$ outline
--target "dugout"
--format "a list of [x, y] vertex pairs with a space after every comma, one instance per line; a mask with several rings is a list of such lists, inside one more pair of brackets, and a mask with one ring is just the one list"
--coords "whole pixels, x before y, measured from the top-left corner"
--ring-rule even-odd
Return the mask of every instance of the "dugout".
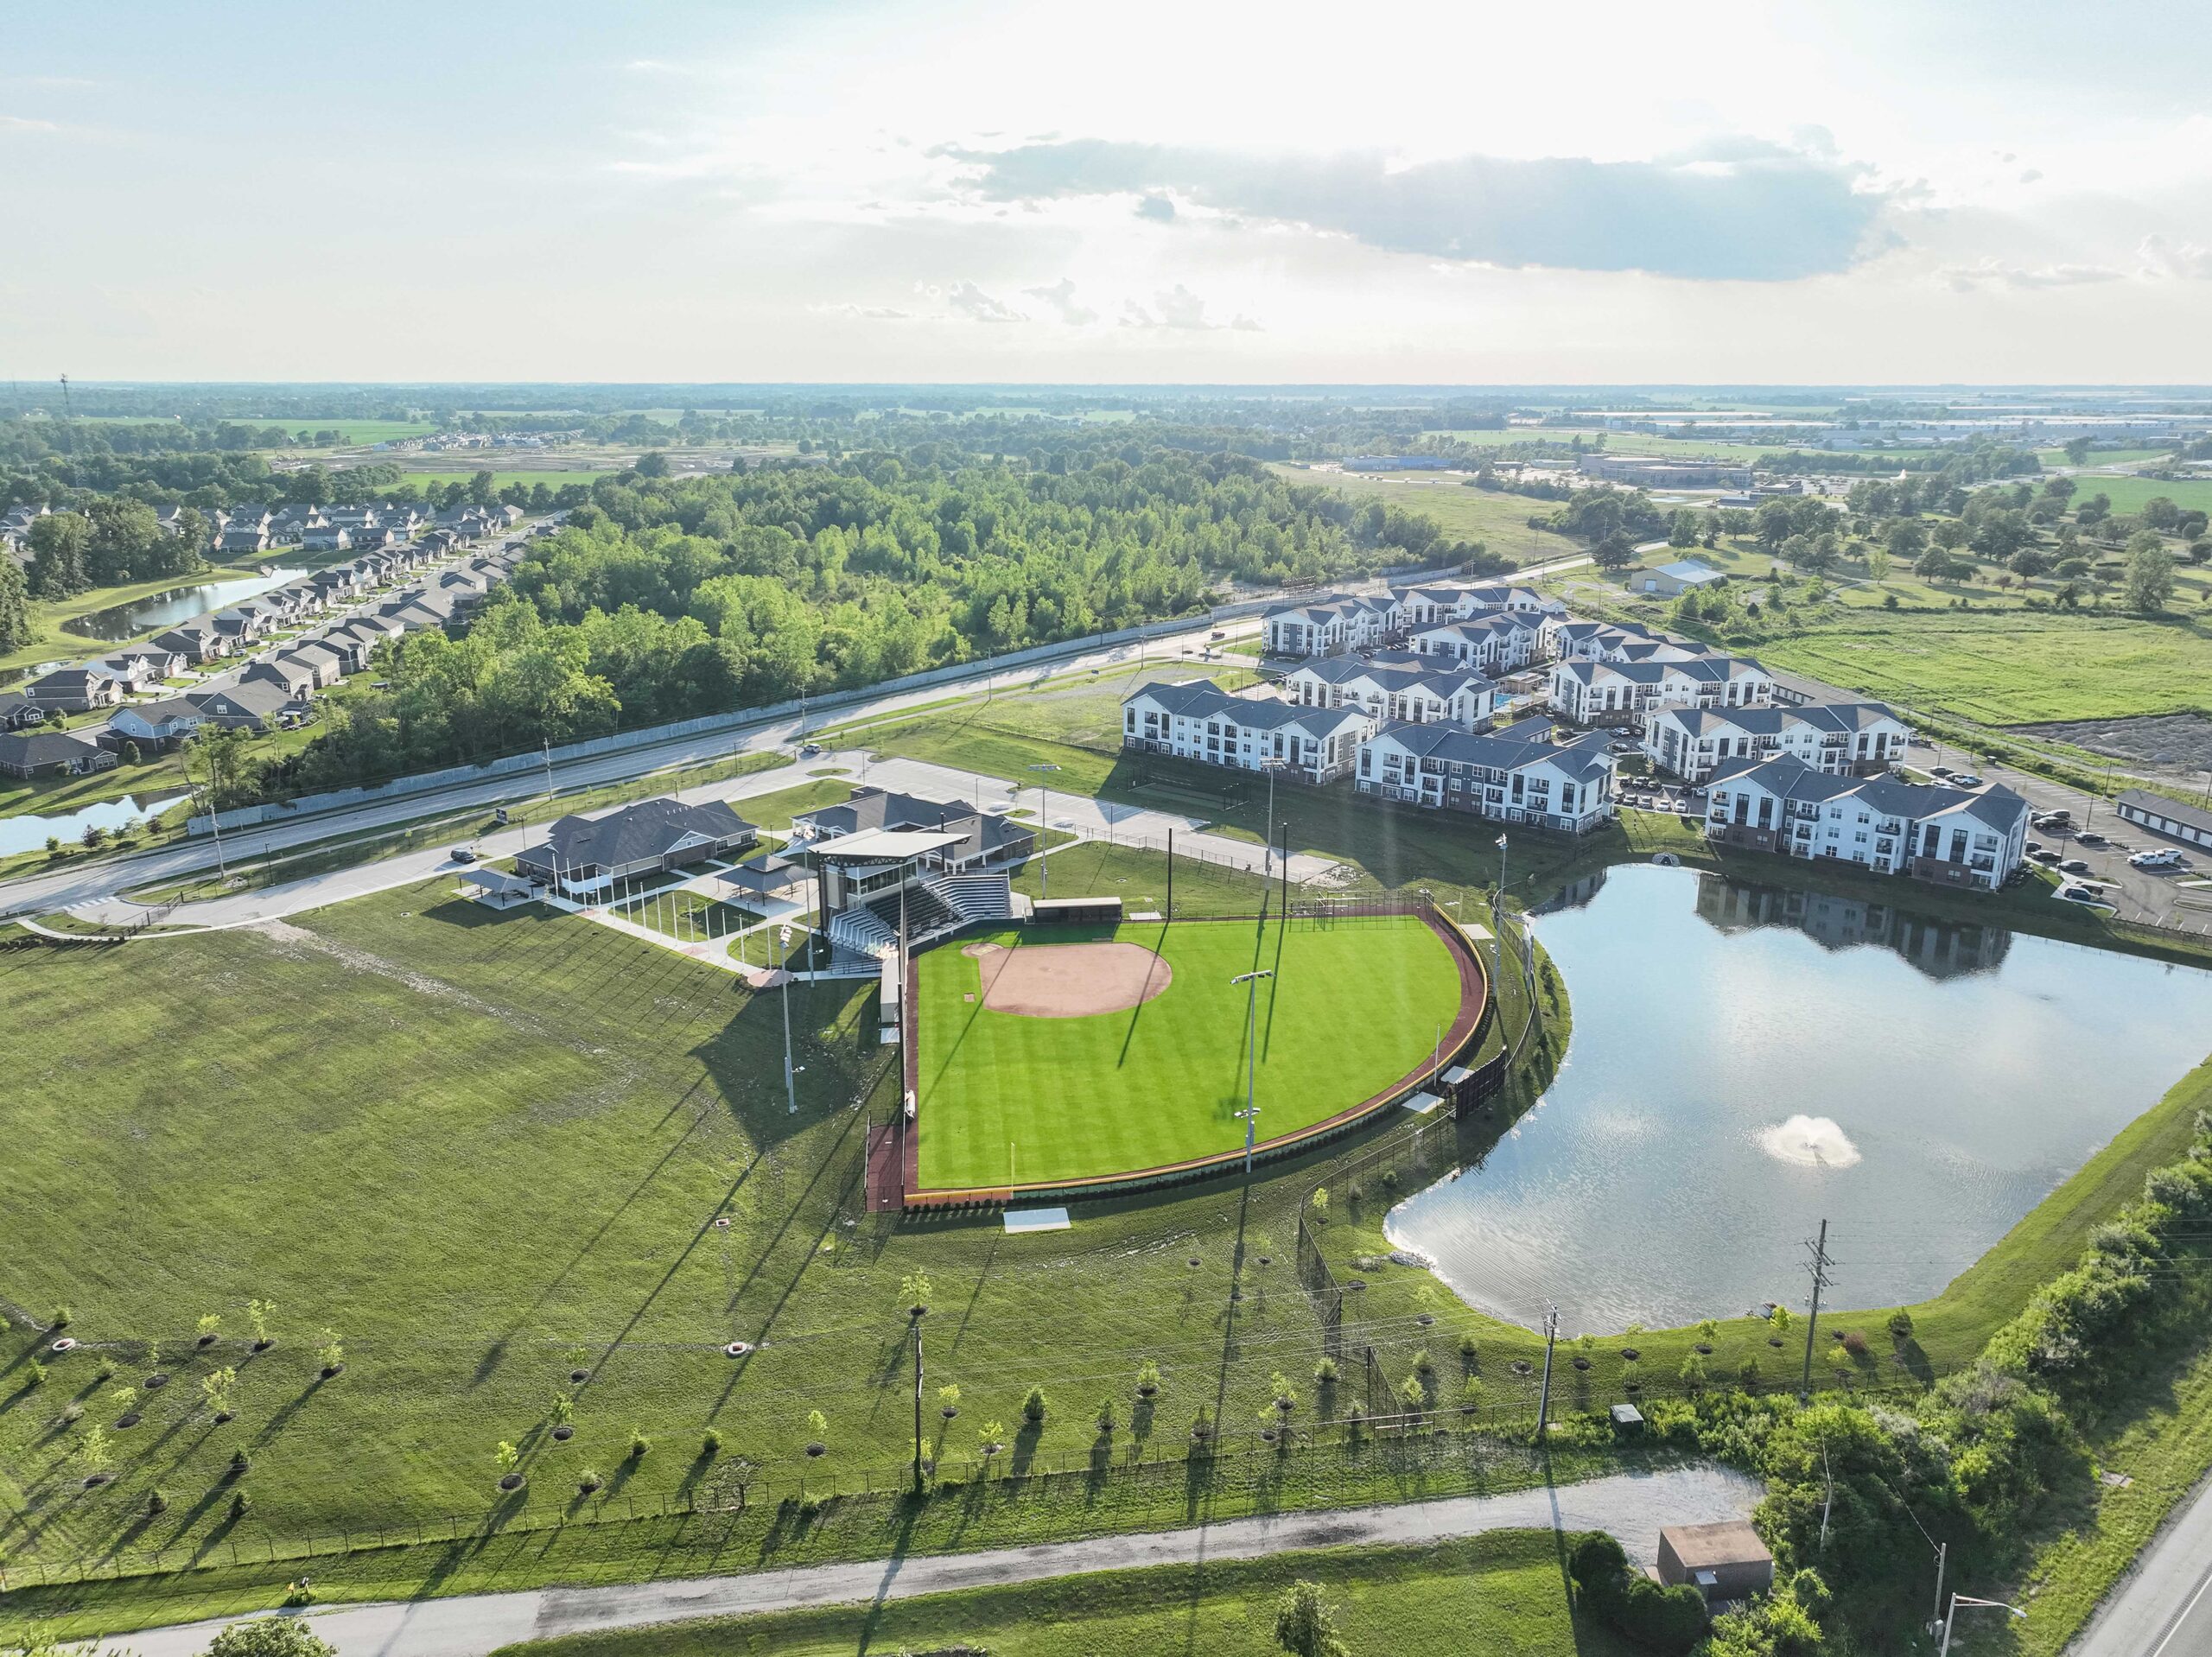
[[1119, 897], [1085, 897], [1055, 899], [1041, 898], [1033, 901], [1028, 919], [1033, 924], [1091, 924], [1118, 925], [1122, 918], [1122, 902]]

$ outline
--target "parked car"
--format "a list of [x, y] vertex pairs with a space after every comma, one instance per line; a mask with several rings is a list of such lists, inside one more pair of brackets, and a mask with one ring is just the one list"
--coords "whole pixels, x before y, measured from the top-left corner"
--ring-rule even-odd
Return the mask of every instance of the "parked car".
[[2034, 861], [2045, 866], [2056, 866], [2061, 861], [2061, 855], [2058, 852], [2047, 848], [2031, 850], [2028, 854]]
[[2026, 854], [2031, 857], [2035, 855], [2044, 848], [2039, 841], [2030, 840], [2025, 842], [2024, 848]]
[[2084, 830], [2075, 836], [2077, 842], [2082, 845], [2093, 848], [2101, 847], [2106, 844], [2106, 837], [2101, 834], [2092, 831]]
[[476, 860], [477, 855], [474, 851], [467, 848], [456, 848], [452, 849], [449, 854], [453, 862], [461, 865], [471, 865]]
[[823, 752], [820, 743], [808, 742], [800, 748], [799, 752], [801, 758], [809, 758], [817, 757]]
[[2152, 850], [2135, 854], [2127, 860], [2131, 866], [2139, 869], [2151, 870], [2161, 870], [2181, 867], [2181, 859], [2178, 854], [2171, 850]]
[[1952, 774], [1949, 779], [1953, 785], [1961, 788], [1975, 788], [1983, 786], [1985, 781], [1979, 774], [1967, 771], [1959, 771]]
[[1930, 775], [1936, 778], [1948, 779], [1955, 775], [1951, 767], [1938, 765], [1929, 768]]
[[2106, 908], [2113, 907], [2097, 890], [2082, 886], [2063, 887], [2056, 895], [2063, 900]]
[[2056, 865], [2062, 873], [2077, 875], [2084, 875], [2090, 873], [2090, 865], [2084, 860], [2075, 858], [2064, 860]]

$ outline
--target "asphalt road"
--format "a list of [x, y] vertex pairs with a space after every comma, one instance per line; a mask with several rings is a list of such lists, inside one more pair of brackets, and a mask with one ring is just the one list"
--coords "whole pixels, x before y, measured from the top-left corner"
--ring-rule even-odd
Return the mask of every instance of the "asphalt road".
[[[346, 1657], [475, 1657], [515, 1641], [713, 1616], [884, 1600], [1125, 1568], [1262, 1557], [1285, 1551], [1364, 1544], [1422, 1544], [1507, 1528], [1611, 1531], [1637, 1563], [1655, 1560], [1661, 1526], [1747, 1517], [1761, 1492], [1754, 1480], [1719, 1468], [1670, 1468], [1647, 1473], [1614, 1475], [1578, 1484], [1368, 1508], [1259, 1516], [1166, 1532], [658, 1583], [551, 1589], [375, 1603], [308, 1612], [315, 1631]], [[194, 1657], [228, 1618], [128, 1634], [121, 1641], [141, 1657]]]
[[2069, 1657], [2202, 1657], [2212, 1653], [2212, 1483], [2207, 1483], [2172, 1517], [2069, 1649]]
[[[547, 785], [543, 771], [512, 773], [292, 822], [265, 824], [225, 837], [229, 855], [256, 858], [320, 841], [367, 835], [426, 817], [464, 812], [539, 796]], [[128, 857], [92, 860], [0, 884], [0, 916], [45, 914], [114, 898], [124, 892], [154, 887], [218, 866], [213, 839], [202, 837]], [[731, 754], [787, 746], [802, 733], [796, 717], [766, 721], [754, 727], [701, 733], [554, 765], [553, 784], [569, 790], [627, 779]], [[1071, 647], [1067, 657], [1014, 669], [994, 669], [986, 662], [967, 677], [848, 704], [807, 720], [808, 727], [875, 717], [981, 690], [1014, 689], [1082, 667], [1135, 660], [1135, 645], [1105, 648]], [[1186, 632], [1146, 644], [1147, 658], [1205, 646], [1213, 628], [1201, 622]], [[1257, 631], [1256, 620], [1228, 624], [1231, 638]]]

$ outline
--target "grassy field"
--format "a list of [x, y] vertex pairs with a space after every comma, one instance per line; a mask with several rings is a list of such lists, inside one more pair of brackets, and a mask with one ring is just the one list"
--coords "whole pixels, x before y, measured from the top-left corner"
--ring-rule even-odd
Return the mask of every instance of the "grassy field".
[[1463, 478], [1421, 473], [1398, 475], [1320, 472], [1280, 463], [1273, 468], [1293, 484], [1329, 488], [1357, 502], [1376, 499], [1429, 517], [1452, 536], [1483, 542], [1491, 552], [1525, 564], [1583, 550], [1569, 538], [1528, 527], [1529, 516], [1550, 511], [1554, 504], [1469, 486]]
[[[1438, 1025], [1448, 1025], [1459, 1009], [1459, 977], [1448, 949], [1424, 922], [1392, 917], [1327, 925], [1216, 920], [1065, 930], [1065, 937], [1036, 943], [1018, 930], [928, 951], [918, 961], [920, 1176], [925, 1184], [944, 1189], [1072, 1178], [1155, 1166], [1229, 1150], [1242, 1142], [1247, 1075], [1246, 991], [1230, 981], [1246, 970], [1271, 970], [1276, 976], [1257, 986], [1255, 1086], [1263, 1140], [1294, 1132], [1382, 1091], [1427, 1061]], [[1079, 1017], [1033, 1017], [983, 1006], [979, 964], [964, 949], [979, 941], [1026, 952], [1089, 941], [1127, 943], [1154, 951], [1173, 975], [1166, 990], [1132, 1010]]]
[[2171, 480], [2137, 477], [2110, 477], [2089, 474], [2078, 477], [2074, 501], [2078, 505], [2101, 492], [2109, 497], [2115, 514], [2130, 515], [2139, 512], [2145, 502], [2159, 496], [2168, 497], [2184, 511], [2194, 509], [2212, 511], [2212, 479], [2197, 479]]
[[2170, 713], [2212, 704], [2212, 623], [2196, 619], [2149, 620], [2121, 615], [2093, 616], [2021, 611], [1822, 617], [1796, 634], [1760, 641], [1756, 652], [1770, 666], [1895, 701], [1992, 725]]
[[1626, 1657], [1634, 1650], [1605, 1628], [1576, 1622], [1562, 1578], [1560, 1543], [1548, 1533], [1503, 1532], [1414, 1548], [1351, 1548], [1287, 1552], [1263, 1559], [1113, 1571], [854, 1606], [679, 1623], [505, 1647], [502, 1657], [718, 1657], [728, 1653], [774, 1652], [787, 1657], [852, 1657], [871, 1652], [969, 1649], [1006, 1657], [1155, 1657], [1174, 1651], [1221, 1657], [1280, 1657], [1274, 1633], [1274, 1604], [1294, 1580], [1319, 1584], [1351, 1652], [1412, 1654], [1461, 1651], [1532, 1657]]

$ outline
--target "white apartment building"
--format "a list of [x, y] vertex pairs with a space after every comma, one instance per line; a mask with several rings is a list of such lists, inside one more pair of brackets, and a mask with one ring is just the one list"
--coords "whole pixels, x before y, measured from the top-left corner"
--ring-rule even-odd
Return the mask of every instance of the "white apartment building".
[[2029, 809], [2022, 796], [1999, 784], [1970, 790], [1906, 783], [1888, 776], [1854, 778], [1822, 772], [1789, 755], [1762, 760], [1732, 759], [1723, 763], [1707, 784], [1705, 833], [1717, 843], [1819, 860], [1847, 861], [1884, 873], [1901, 873], [1948, 886], [1995, 891], [2013, 873], [2024, 858]]
[[1503, 823], [1524, 823], [1579, 835], [1613, 816], [1614, 761], [1600, 733], [1555, 741], [1550, 720], [1539, 715], [1491, 733], [1475, 733], [1444, 725], [1398, 723], [1382, 727], [1360, 746], [1356, 789], [1384, 799], [1437, 809], [1459, 811]]
[[1168, 754], [1206, 764], [1253, 771], [1279, 769], [1318, 785], [1351, 773], [1357, 764], [1360, 740], [1375, 727], [1375, 718], [1357, 706], [1330, 708], [1301, 706], [1272, 696], [1237, 696], [1224, 692], [1208, 680], [1178, 682], [1150, 682], [1132, 693], [1122, 702], [1124, 750]]
[[1713, 655], [1684, 660], [1610, 663], [1586, 660], [1561, 661], [1551, 668], [1548, 704], [1556, 714], [1578, 724], [1640, 724], [1644, 713], [1657, 707], [1739, 708], [1764, 706], [1773, 699], [1773, 679], [1760, 664], [1751, 659]]
[[1306, 661], [1286, 676], [1282, 684], [1289, 701], [1301, 707], [1328, 708], [1351, 707], [1365, 712], [1379, 721], [1452, 723], [1469, 728], [1488, 723], [1496, 706], [1496, 689], [1491, 681], [1473, 670], [1440, 668], [1427, 658], [1394, 652], [1389, 660], [1366, 660], [1352, 657], [1329, 657]]
[[1695, 784], [1702, 784], [1725, 759], [1762, 759], [1786, 754], [1819, 771], [1841, 776], [1883, 771], [1905, 756], [1910, 730], [1886, 706], [1867, 702], [1744, 708], [1655, 707], [1643, 714], [1642, 750], [1655, 767]]
[[1398, 628], [1397, 608], [1389, 597], [1366, 597], [1338, 594], [1269, 609], [1262, 616], [1263, 649], [1270, 655], [1312, 657], [1380, 645]]

